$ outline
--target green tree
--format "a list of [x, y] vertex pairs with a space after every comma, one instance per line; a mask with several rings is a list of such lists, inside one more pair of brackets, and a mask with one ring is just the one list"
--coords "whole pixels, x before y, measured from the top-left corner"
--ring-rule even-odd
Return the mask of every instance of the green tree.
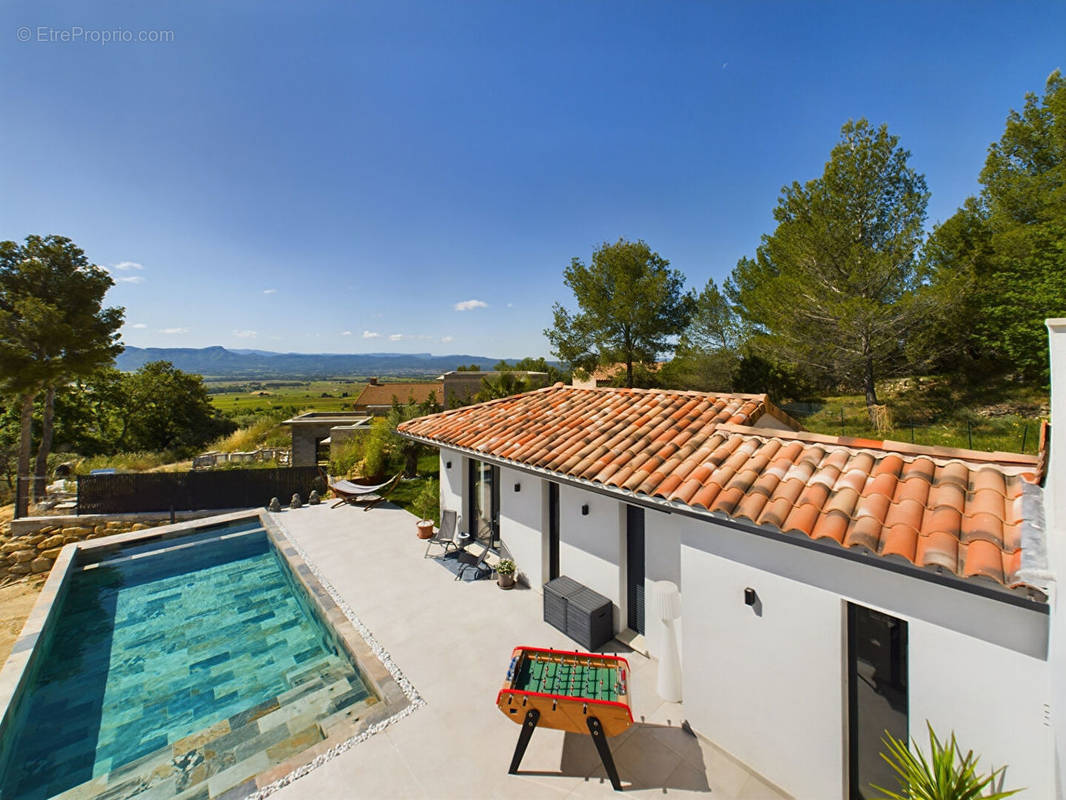
[[123, 443], [126, 449], [145, 450], [172, 450], [191, 452], [218, 437], [232, 432], [237, 427], [232, 421], [220, 415], [212, 405], [201, 376], [181, 371], [165, 360], [147, 363], [126, 378], [125, 407], [120, 411], [121, 423], [125, 431]]
[[404, 463], [404, 472], [407, 477], [414, 477], [417, 473], [419, 457], [430, 450], [426, 446], [401, 436], [395, 430], [402, 423], [421, 416], [439, 412], [442, 408], [431, 393], [425, 402], [419, 403], [410, 402], [401, 405], [394, 395], [392, 406], [386, 418], [390, 435], [388, 441], [388, 449], [390, 453], [399, 453]]
[[804, 184], [795, 182], [784, 188], [774, 215], [778, 228], [764, 238], [754, 258], [741, 258], [726, 286], [727, 294], [754, 329], [753, 346], [755, 352], [781, 364], [802, 364], [824, 377], [863, 388], [868, 406], [878, 403], [874, 379], [902, 363], [901, 342], [929, 316], [939, 295], [922, 290], [916, 255], [921, 241], [928, 194], [924, 178], [907, 164], [909, 155], [883, 125], [875, 129], [865, 120], [847, 122], [821, 176]]
[[[123, 321], [123, 308], [103, 308], [104, 295], [114, 283], [106, 271], [90, 263], [82, 250], [66, 237], [30, 235], [21, 245], [13, 241], [0, 242], [0, 375], [5, 393], [16, 396], [20, 410], [20, 433], [17, 474], [29, 475], [33, 410], [36, 397], [43, 391], [45, 395], [41, 438], [36, 459], [34, 493], [38, 497], [43, 493], [46, 464], [53, 436], [55, 389], [73, 379], [88, 375], [113, 360], [121, 348], [118, 331]], [[19, 496], [17, 513], [21, 515], [28, 511], [28, 497]]]
[[1048, 359], [1044, 319], [1066, 314], [1066, 78], [1057, 70], [1048, 77], [1043, 98], [1027, 93], [1023, 109], [1009, 113], [1002, 138], [991, 146], [979, 178], [982, 188], [978, 197], [968, 199], [955, 215], [935, 229], [926, 252], [934, 283], [945, 293], [961, 298], [957, 313], [943, 323], [974, 355], [995, 356], [1026, 376], [1048, 380]]
[[684, 289], [684, 276], [644, 242], [620, 239], [613, 244], [605, 243], [594, 252], [589, 266], [575, 257], [564, 272], [564, 281], [574, 294], [580, 311], [573, 314], [557, 302], [553, 307], [554, 326], [544, 331], [556, 356], [573, 367], [592, 370], [596, 363], [623, 362], [626, 366], [625, 386], [634, 386], [634, 365], [653, 363], [659, 355], [672, 349], [671, 338], [681, 334], [691, 315], [694, 299]]
[[80, 378], [58, 389], [55, 400], [55, 445], [84, 456], [115, 454], [125, 439], [126, 431], [124, 425], [129, 420], [125, 410], [129, 405], [127, 390], [127, 375], [111, 367], [104, 367], [86, 378]]
[[485, 402], [490, 400], [502, 398], [529, 391], [532, 387], [528, 380], [515, 374], [513, 370], [506, 370], [494, 378], [482, 378], [482, 387], [472, 398], [474, 402]]
[[492, 369], [499, 372], [516, 371], [542, 372], [547, 374], [548, 385], [558, 382], [569, 382], [571, 375], [567, 372], [561, 369], [553, 363], [549, 363], [544, 357], [525, 357], [512, 364], [504, 360], [499, 361]]
[[745, 342], [742, 324], [732, 307], [711, 279], [696, 298], [692, 318], [679, 339], [673, 359], [663, 367], [661, 378], [664, 384], [676, 388], [726, 392], [732, 390]]

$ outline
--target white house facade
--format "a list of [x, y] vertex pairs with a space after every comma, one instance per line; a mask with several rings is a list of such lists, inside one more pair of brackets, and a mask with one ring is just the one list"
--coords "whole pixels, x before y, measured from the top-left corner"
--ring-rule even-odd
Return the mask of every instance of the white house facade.
[[[1006, 765], [1005, 788], [1025, 787], [1024, 797], [1062, 798], [1063, 721], [1061, 714], [1066, 667], [1055, 576], [1066, 563], [1059, 522], [1066, 521], [1066, 496], [1051, 479], [1041, 486], [1045, 462], [1038, 458], [842, 439], [798, 432], [767, 418], [773, 409], [762, 397], [650, 391], [555, 387], [407, 422], [400, 433], [440, 448], [441, 504], [461, 514], [460, 529], [507, 552], [532, 588], [563, 574], [611, 599], [617, 637], [657, 658], [665, 645], [663, 624], [644, 606], [657, 581], [671, 581], [680, 589], [682, 610], [678, 624], [684, 709], [691, 727], [798, 799], [866, 797], [870, 783], [897, 786], [880, 757], [882, 731], [926, 742], [928, 722], [942, 738], [953, 731], [962, 747], [979, 755], [983, 769]], [[1051, 324], [1054, 376], [1066, 373], [1066, 322]], [[1047, 475], [1066, 476], [1066, 435], [1052, 434]], [[1066, 416], [1063, 399], [1056, 394], [1052, 412]], [[649, 452], [643, 471], [629, 468]]]

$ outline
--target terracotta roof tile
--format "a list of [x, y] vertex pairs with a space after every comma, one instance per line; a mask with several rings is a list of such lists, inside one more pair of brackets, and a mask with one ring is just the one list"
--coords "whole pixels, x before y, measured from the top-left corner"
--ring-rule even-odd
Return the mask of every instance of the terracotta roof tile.
[[438, 404], [442, 402], [442, 383], [438, 382], [420, 383], [398, 383], [370, 384], [366, 385], [354, 402], [354, 406], [390, 406], [395, 398], [401, 403], [413, 402], [420, 404], [426, 402], [432, 395]]
[[[457, 448], [618, 490], [702, 509], [795, 535], [805, 535], [955, 574], [1015, 585], [1021, 564], [1022, 490], [1041, 473], [1037, 458], [1003, 453], [987, 453], [752, 427], [773, 408], [764, 396], [652, 390], [586, 389], [557, 386], [404, 422], [401, 433], [444, 446]], [[778, 422], [788, 416], [775, 411]]]

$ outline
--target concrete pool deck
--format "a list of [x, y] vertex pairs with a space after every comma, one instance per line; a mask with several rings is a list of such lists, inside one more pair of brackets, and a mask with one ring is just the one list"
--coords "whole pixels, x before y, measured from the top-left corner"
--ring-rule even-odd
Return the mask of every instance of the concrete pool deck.
[[[367, 512], [347, 506], [332, 509], [326, 504], [271, 515], [383, 646], [427, 704], [272, 795], [279, 799], [361, 797], [488, 798], [615, 796], [589, 737], [544, 729], [535, 731], [517, 777], [506, 774], [520, 728], [498, 712], [495, 702], [513, 647], [520, 644], [575, 649], [577, 645], [542, 620], [541, 593], [528, 589], [501, 591], [493, 581], [455, 582], [453, 574], [432, 559], [422, 559], [426, 544], [416, 539], [413, 515], [387, 504]], [[657, 663], [635, 653], [624, 652], [632, 668], [631, 689], [636, 725], [609, 742], [627, 795], [656, 796], [675, 794], [729, 800], [788, 797], [709, 742], [690, 735], [679, 727], [685, 716], [683, 704], [665, 703], [655, 693]]]

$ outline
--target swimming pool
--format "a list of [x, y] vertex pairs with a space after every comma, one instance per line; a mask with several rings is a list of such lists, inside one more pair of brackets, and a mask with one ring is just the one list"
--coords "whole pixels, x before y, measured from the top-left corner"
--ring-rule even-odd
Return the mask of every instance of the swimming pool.
[[374, 705], [397, 698], [358, 668], [351, 638], [341, 637], [326, 618], [332, 613], [312, 575], [255, 517], [160, 537], [86, 547], [70, 567], [0, 734], [0, 799], [40, 800], [85, 784], [88, 797], [96, 787], [109, 797], [126, 797], [151, 787], [153, 796], [174, 796], [203, 785], [205, 798], [239, 785], [255, 791], [255, 776], [355, 730], [360, 719], [381, 718]]

